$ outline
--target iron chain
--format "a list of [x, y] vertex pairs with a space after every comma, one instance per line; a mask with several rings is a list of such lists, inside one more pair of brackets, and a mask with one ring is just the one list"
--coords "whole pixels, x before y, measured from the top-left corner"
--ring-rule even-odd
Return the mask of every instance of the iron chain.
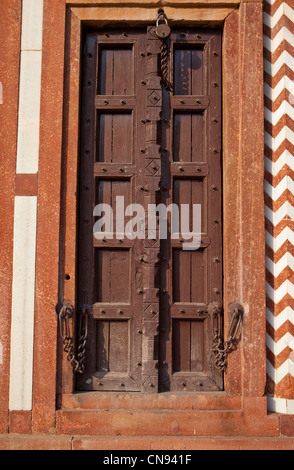
[[216, 305], [213, 310], [213, 318], [217, 320], [217, 327], [215, 328], [213, 342], [212, 353], [214, 357], [214, 365], [218, 370], [223, 371], [226, 369], [227, 365], [228, 356], [232, 351], [235, 347], [237, 335], [241, 325], [242, 321], [242, 312], [237, 308], [233, 308], [233, 314], [228, 333], [228, 339], [223, 342], [222, 335], [221, 317], [219, 309]]
[[63, 348], [66, 355], [67, 359], [72, 366], [75, 373], [84, 373], [85, 367], [86, 347], [88, 335], [88, 309], [85, 305], [82, 309], [82, 312], [80, 317], [79, 336], [78, 344], [77, 357], [75, 356], [73, 339], [70, 330], [70, 319], [72, 318], [74, 309], [71, 305], [64, 305], [61, 310], [59, 316], [60, 333], [63, 341]]
[[172, 91], [173, 87], [172, 83], [169, 79], [168, 54], [168, 47], [165, 41], [162, 41], [161, 48], [161, 74], [163, 82], [165, 86], [168, 91]]
[[[156, 35], [162, 42], [161, 47], [160, 70], [162, 79], [164, 85], [168, 91], [172, 91], [172, 84], [169, 78], [169, 65], [168, 67], [169, 51], [167, 41], [171, 33], [171, 30], [169, 26], [167, 18], [163, 11], [159, 13], [156, 25]], [[160, 24], [162, 22], [165, 24]]]

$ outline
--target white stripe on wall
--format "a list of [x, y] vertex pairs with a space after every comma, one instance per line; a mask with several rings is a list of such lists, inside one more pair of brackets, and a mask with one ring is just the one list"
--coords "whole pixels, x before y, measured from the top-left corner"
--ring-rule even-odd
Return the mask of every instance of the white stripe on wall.
[[282, 398], [268, 397], [268, 410], [272, 412], [284, 414], [294, 415], [294, 400], [284, 399]]
[[38, 173], [39, 144], [40, 106], [40, 100], [42, 52], [43, 3], [43, 0], [23, 0], [22, 15], [21, 59], [20, 64], [20, 71], [18, 129], [17, 162], [17, 173]]
[[42, 55], [40, 51], [21, 51], [20, 79], [19, 113], [18, 124], [17, 166], [17, 173], [38, 173], [39, 140], [40, 106], [41, 65]]
[[[37, 225], [37, 197], [15, 196], [13, 273], [11, 333], [10, 376], [9, 410], [30, 411], [32, 407], [34, 331], [36, 239]], [[34, 174], [38, 173], [39, 151], [40, 107], [41, 87], [42, 53], [43, 8], [43, 0], [22, 0], [22, 26], [20, 72], [18, 124], [17, 159], [16, 170], [17, 174]]]
[[38, 51], [42, 50], [42, 40], [43, 18], [43, 0], [22, 0], [22, 29], [21, 46], [21, 50], [32, 51]]
[[35, 273], [36, 239], [37, 201], [37, 197], [24, 197], [20, 196], [15, 198], [14, 243], [13, 281], [11, 330], [10, 387], [9, 406], [10, 410], [31, 410], [32, 406], [32, 384], [33, 362], [33, 343], [34, 321], [35, 289]]

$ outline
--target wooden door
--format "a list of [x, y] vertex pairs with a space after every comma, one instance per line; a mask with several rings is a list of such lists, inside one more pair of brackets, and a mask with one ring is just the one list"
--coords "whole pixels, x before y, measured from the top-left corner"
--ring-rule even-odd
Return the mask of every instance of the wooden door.
[[116, 197], [124, 198], [125, 208], [130, 204], [144, 204], [144, 194], [140, 189], [144, 182], [144, 160], [140, 151], [145, 145], [144, 126], [141, 122], [145, 115], [146, 90], [142, 83], [146, 79], [143, 58], [140, 54], [146, 51], [146, 34], [138, 32], [109, 31], [94, 33], [87, 36], [84, 53], [83, 98], [81, 147], [79, 238], [79, 273], [78, 302], [80, 309], [84, 305], [90, 305], [92, 312], [89, 317], [88, 338], [85, 373], [78, 377], [78, 388], [83, 390], [124, 391], [141, 391], [142, 323], [143, 288], [140, 256], [143, 252], [143, 239], [130, 240], [122, 234], [115, 235], [112, 240], [107, 237], [100, 239], [93, 238], [93, 227], [96, 220], [93, 216], [94, 207], [100, 204], [108, 204], [113, 210], [113, 220], [116, 221]]
[[213, 320], [210, 306], [215, 303], [222, 308], [222, 189], [221, 166], [221, 32], [213, 30], [182, 29], [173, 31], [170, 42], [170, 56], [173, 73], [173, 93], [163, 89], [163, 121], [162, 146], [166, 149], [162, 174], [162, 183], [165, 190], [162, 195], [162, 200], [167, 206], [173, 203], [179, 205], [188, 204], [191, 208], [193, 204], [201, 205], [202, 240], [200, 250], [183, 250], [182, 241], [170, 239], [161, 243], [162, 256], [161, 275], [162, 283], [160, 327], [160, 391], [198, 391], [219, 390], [223, 388], [222, 374], [212, 364], [211, 351], [214, 332]]
[[[216, 301], [222, 307], [221, 151], [221, 35], [219, 31], [187, 29], [173, 30], [169, 43], [169, 64], [174, 91], [169, 91], [161, 84], [160, 69], [160, 55], [161, 41], [156, 37], [154, 25], [144, 30], [111, 30], [92, 32], [85, 39], [82, 97], [79, 209], [78, 284], [78, 308], [80, 312], [85, 304], [90, 309], [85, 373], [77, 377], [77, 389], [82, 390], [113, 391], [140, 391], [145, 392], [219, 390], [223, 388], [222, 374], [216, 370], [211, 359], [211, 351], [214, 332], [209, 305]], [[158, 226], [151, 237], [138, 238], [130, 239], [124, 234], [115, 234], [113, 239], [93, 237], [93, 227], [97, 218], [93, 214], [94, 207], [104, 202], [113, 208], [113, 220], [115, 225], [117, 211], [124, 210], [116, 205], [117, 197], [124, 198], [124, 208], [130, 204], [137, 204], [145, 208], [146, 224], [148, 204], [202, 204], [202, 242], [199, 250], [183, 250], [181, 240], [173, 240], [169, 229], [167, 240], [160, 240]]]

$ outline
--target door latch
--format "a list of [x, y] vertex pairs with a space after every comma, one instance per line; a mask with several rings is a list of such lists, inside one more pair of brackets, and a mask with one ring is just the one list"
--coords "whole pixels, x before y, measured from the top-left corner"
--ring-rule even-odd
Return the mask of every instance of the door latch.
[[226, 340], [223, 339], [222, 329], [222, 319], [221, 310], [216, 302], [210, 308], [212, 312], [214, 336], [213, 341], [212, 352], [214, 364], [218, 370], [223, 371], [226, 369], [228, 356], [232, 351], [236, 349], [237, 336], [242, 324], [244, 313], [243, 307], [237, 303], [230, 304], [228, 310], [230, 320], [230, 324]]
[[88, 311], [89, 311], [87, 306], [82, 306], [79, 322], [79, 334], [77, 358], [74, 351], [74, 343], [72, 335], [70, 328], [70, 319], [72, 319], [74, 311], [74, 307], [70, 304], [64, 304], [60, 311], [59, 316], [59, 320], [60, 334], [63, 341], [63, 348], [67, 358], [74, 370], [74, 372], [82, 374], [84, 372], [85, 368], [86, 347], [88, 335]]

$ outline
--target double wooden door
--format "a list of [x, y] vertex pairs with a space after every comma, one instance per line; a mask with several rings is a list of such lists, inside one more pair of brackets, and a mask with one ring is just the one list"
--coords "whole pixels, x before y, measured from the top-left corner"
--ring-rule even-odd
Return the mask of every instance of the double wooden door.
[[[121, 391], [151, 393], [167, 391], [193, 392], [223, 389], [223, 374], [215, 368], [211, 353], [215, 328], [210, 305], [222, 306], [222, 216], [221, 145], [221, 32], [217, 30], [174, 29], [168, 42], [168, 72], [173, 89], [166, 89], [161, 76], [161, 42], [157, 37], [154, 25], [141, 30], [115, 30], [91, 31], [85, 38], [83, 68], [79, 205], [78, 288], [78, 310], [90, 305], [85, 373], [77, 377], [78, 390]], [[199, 249], [183, 249], [183, 237], [171, 237], [171, 212], [166, 213], [167, 237], [161, 240], [158, 216], [154, 227], [148, 227], [148, 209], [160, 205], [166, 207], [175, 203], [179, 208], [188, 207], [190, 230], [193, 222], [193, 204], [201, 207], [201, 244]], [[101, 237], [94, 236], [93, 227], [101, 215], [93, 210], [102, 203], [112, 207], [113, 237], [108, 236], [106, 223]], [[128, 236], [131, 227], [137, 236]]]

